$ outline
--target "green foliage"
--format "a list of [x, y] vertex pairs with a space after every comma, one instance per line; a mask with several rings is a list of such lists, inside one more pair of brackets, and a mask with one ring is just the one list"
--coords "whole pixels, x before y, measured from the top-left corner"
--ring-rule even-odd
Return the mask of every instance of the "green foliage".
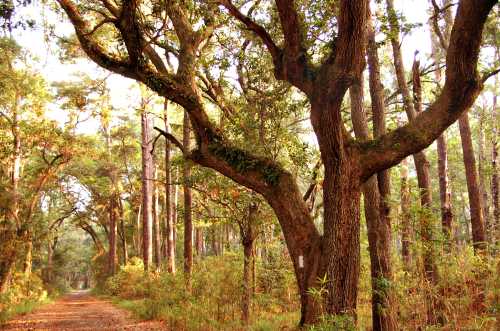
[[4, 323], [9, 319], [17, 315], [28, 313], [41, 304], [48, 302], [48, 297], [47, 292], [44, 288], [41, 278], [37, 275], [32, 273], [28, 278], [22, 273], [17, 273], [13, 275], [12, 284], [5, 293], [0, 294], [0, 325]]
[[352, 317], [347, 315], [323, 315], [318, 323], [312, 326], [311, 326], [306, 330], [311, 331], [357, 331], [356, 325]]
[[[142, 319], [158, 319], [165, 320], [170, 327], [177, 330], [240, 330], [244, 328], [240, 319], [240, 300], [242, 292], [241, 281], [241, 258], [234, 255], [227, 255], [223, 257], [208, 257], [197, 264], [193, 273], [191, 291], [186, 291], [184, 278], [182, 274], [178, 273], [174, 275], [166, 273], [144, 275], [140, 259], [133, 259], [114, 276], [108, 279], [103, 293], [116, 297], [115, 302], [121, 307], [133, 311], [136, 316]], [[296, 303], [291, 305], [279, 295], [286, 295], [275, 291], [269, 293], [256, 293], [254, 313], [266, 319], [256, 318], [251, 330], [271, 330], [279, 326], [293, 326], [297, 318], [295, 310]], [[290, 314], [294, 314], [294, 319], [286, 319]], [[267, 276], [262, 272], [262, 278]]]

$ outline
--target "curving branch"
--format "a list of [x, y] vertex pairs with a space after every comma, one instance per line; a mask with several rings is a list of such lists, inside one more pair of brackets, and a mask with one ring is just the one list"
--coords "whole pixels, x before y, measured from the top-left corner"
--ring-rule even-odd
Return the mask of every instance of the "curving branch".
[[160, 135], [155, 138], [155, 143], [159, 136], [163, 136], [177, 147], [179, 148], [183, 155], [185, 154], [185, 150], [184, 147], [180, 141], [171, 134], [165, 131], [160, 128], [155, 126], [154, 129], [158, 131]]
[[75, 32], [82, 48], [87, 55], [95, 62], [99, 65], [111, 71], [133, 79], [138, 79], [137, 73], [135, 74], [127, 61], [123, 59], [118, 58], [114, 55], [110, 53], [89, 34], [92, 30], [92, 29], [88, 21], [84, 20], [76, 5], [70, 0], [57, 0], [60, 5], [68, 16], [75, 29]]
[[232, 16], [245, 25], [247, 28], [258, 36], [264, 44], [272, 56], [273, 60], [278, 60], [281, 55], [281, 50], [274, 42], [272, 38], [266, 30], [265, 28], [255, 22], [249, 17], [245, 15], [237, 8], [234, 5], [230, 0], [219, 0], [220, 4], [226, 8]]
[[483, 82], [476, 71], [484, 24], [490, 11], [497, 1], [493, 0], [484, 1], [462, 0], [459, 5], [451, 35], [446, 61], [446, 80], [442, 93], [428, 109], [417, 116], [415, 120], [375, 140], [360, 144], [362, 172], [361, 178], [364, 182], [373, 174], [397, 164], [404, 158], [427, 147], [448, 127], [453, 123], [467, 110], [471, 107], [483, 87]]

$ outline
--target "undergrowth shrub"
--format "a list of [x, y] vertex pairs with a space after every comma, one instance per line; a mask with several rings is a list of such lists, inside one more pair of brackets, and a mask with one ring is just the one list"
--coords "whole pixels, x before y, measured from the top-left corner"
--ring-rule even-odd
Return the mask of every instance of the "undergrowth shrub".
[[48, 300], [47, 292], [40, 277], [36, 273], [31, 273], [29, 277], [22, 273], [15, 273], [11, 281], [11, 284], [6, 292], [0, 295], [0, 324], [4, 323], [9, 319], [16, 315], [28, 313], [42, 303]]
[[[208, 331], [215, 330], [250, 330], [255, 331], [296, 330], [300, 315], [299, 299], [292, 267], [287, 256], [279, 253], [267, 256], [264, 261], [258, 261], [255, 294], [252, 301], [251, 325], [245, 326], [241, 320], [242, 274], [242, 256], [228, 253], [221, 257], [207, 257], [195, 264], [191, 280], [191, 290], [187, 291], [184, 276], [181, 271], [173, 275], [165, 272], [155, 273], [144, 273], [141, 259], [133, 259], [114, 276], [108, 279], [105, 286], [106, 293], [113, 296], [119, 305], [134, 312], [139, 318], [164, 320], [172, 330]], [[495, 330], [500, 308], [500, 277], [496, 268], [500, 268], [500, 257], [476, 256], [471, 249], [455, 249], [453, 254], [443, 252], [436, 261], [441, 276], [437, 287], [424, 281], [417, 253], [409, 271], [403, 271], [400, 259], [394, 258], [394, 279], [386, 285], [394, 291], [399, 330], [479, 330]], [[324, 316], [316, 326], [310, 327], [309, 331], [371, 330], [371, 281], [367, 250], [363, 249], [358, 300], [358, 318], [355, 326], [350, 318], [343, 316]], [[446, 321], [445, 325], [426, 325], [426, 306], [425, 297], [427, 293], [442, 297], [443, 305], [442, 312]], [[317, 289], [319, 300], [324, 295]]]
[[398, 317], [400, 325], [409, 330], [416, 330], [426, 325], [426, 316], [425, 295], [429, 293], [434, 296], [435, 300], [441, 299], [443, 304], [440, 312], [445, 320], [445, 326], [426, 326], [425, 330], [495, 330], [495, 325], [496, 304], [495, 293], [498, 289], [498, 276], [495, 266], [500, 261], [500, 257], [493, 257], [474, 255], [473, 249], [468, 247], [452, 253], [443, 252], [437, 260], [440, 277], [437, 287], [424, 281], [420, 270], [414, 267], [410, 272], [399, 271], [395, 273], [395, 279], [394, 283], [399, 311]]
[[[170, 328], [174, 330], [247, 330], [240, 320], [241, 311], [242, 281], [242, 258], [235, 254], [227, 254], [222, 257], [207, 257], [196, 264], [191, 279], [191, 289], [187, 291], [183, 273], [169, 274], [164, 272], [158, 273], [144, 273], [141, 259], [133, 259], [114, 276], [107, 280], [104, 287], [104, 293], [114, 296], [118, 305], [134, 312], [136, 316], [142, 319], [157, 319], [166, 321]], [[297, 295], [287, 274], [278, 280], [273, 278], [275, 289], [268, 291], [258, 288], [255, 295], [253, 310], [255, 325], [251, 326], [251, 330], [291, 330], [295, 325], [298, 319], [297, 310], [298, 306]], [[286, 302], [293, 302], [288, 306]]]

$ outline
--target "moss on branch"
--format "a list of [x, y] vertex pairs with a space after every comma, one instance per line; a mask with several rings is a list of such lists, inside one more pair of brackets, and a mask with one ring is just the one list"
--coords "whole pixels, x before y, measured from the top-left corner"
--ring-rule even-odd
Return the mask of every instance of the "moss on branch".
[[278, 184], [282, 170], [278, 166], [269, 161], [261, 159], [251, 155], [247, 152], [238, 148], [232, 147], [219, 143], [211, 143], [208, 147], [209, 152], [215, 156], [225, 161], [240, 173], [245, 173], [250, 171], [259, 173], [267, 184], [271, 186], [275, 186]]

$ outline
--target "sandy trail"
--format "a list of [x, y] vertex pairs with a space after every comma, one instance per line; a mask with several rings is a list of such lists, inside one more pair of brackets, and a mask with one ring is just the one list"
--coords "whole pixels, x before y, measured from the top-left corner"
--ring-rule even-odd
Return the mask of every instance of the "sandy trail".
[[121, 309], [114, 307], [111, 303], [96, 298], [90, 295], [89, 291], [75, 291], [63, 297], [51, 304], [43, 306], [29, 314], [22, 316], [10, 321], [4, 326], [0, 326], [0, 330], [35, 330], [39, 331], [44, 330], [113, 330], [167, 330], [166, 326], [159, 322], [138, 322], [131, 318], [130, 313]]

